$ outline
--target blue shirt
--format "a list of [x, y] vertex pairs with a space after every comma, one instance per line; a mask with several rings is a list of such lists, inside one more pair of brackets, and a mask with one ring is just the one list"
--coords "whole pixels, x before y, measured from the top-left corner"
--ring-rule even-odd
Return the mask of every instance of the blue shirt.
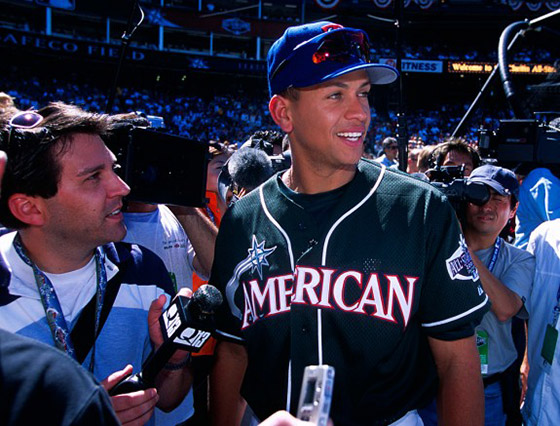
[[[528, 381], [528, 388], [523, 411], [523, 415], [527, 425], [557, 425], [560, 418], [560, 344], [557, 342], [551, 367], [546, 363], [541, 355], [547, 324], [553, 324], [554, 309], [558, 302], [560, 282], [560, 219], [543, 223], [532, 233], [528, 246], [528, 250], [535, 255], [536, 261], [535, 279], [530, 297], [526, 305], [530, 319], [528, 325], [528, 358], [530, 367]], [[556, 330], [560, 330], [560, 320], [555, 323]]]
[[[149, 250], [138, 246], [119, 243], [104, 245], [106, 256], [105, 267], [109, 286], [121, 284], [116, 299], [104, 325], [95, 343], [95, 354], [93, 375], [101, 381], [114, 372], [123, 368], [128, 364], [132, 365], [135, 373], [140, 371], [143, 362], [151, 352], [152, 346], [148, 330], [147, 316], [150, 305], [160, 294], [165, 294], [169, 300], [174, 293], [171, 281], [161, 260]], [[53, 339], [37, 289], [32, 269], [19, 257], [12, 244], [15, 232], [0, 237], [0, 251], [6, 259], [12, 270], [9, 286], [0, 287], [0, 328], [38, 340], [49, 345], [53, 345]], [[53, 283], [62, 307], [65, 318], [70, 330], [76, 323], [81, 311], [95, 294], [96, 290], [95, 272], [91, 273], [90, 263], [79, 270], [64, 274], [47, 274]], [[181, 406], [184, 421], [193, 411], [182, 405], [189, 403], [186, 399]], [[88, 370], [92, 354], [91, 350], [81, 365]], [[168, 424], [177, 424], [176, 419]], [[64, 286], [66, 282], [73, 284]]]
[[543, 168], [538, 168], [531, 171], [524, 180], [520, 187], [519, 198], [519, 206], [517, 212], [517, 224], [515, 232], [515, 246], [521, 248], [526, 248], [531, 232], [543, 222], [555, 219], [560, 218], [560, 179], [553, 175], [550, 170]]

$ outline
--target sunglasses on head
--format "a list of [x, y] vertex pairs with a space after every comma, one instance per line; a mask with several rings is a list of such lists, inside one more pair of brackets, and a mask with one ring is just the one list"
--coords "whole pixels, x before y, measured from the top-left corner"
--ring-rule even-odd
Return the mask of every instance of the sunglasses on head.
[[16, 129], [29, 130], [37, 127], [44, 121], [44, 117], [35, 111], [30, 110], [28, 111], [23, 111], [16, 114], [10, 119], [8, 123], [10, 130], [9, 130], [7, 147], [8, 145], [9, 147], [12, 136], [13, 130]]
[[345, 29], [328, 33], [319, 41], [315, 41], [311, 39], [295, 47], [291, 53], [280, 63], [272, 73], [270, 79], [272, 80], [287, 64], [296, 54], [308, 49], [312, 49], [311, 58], [312, 63], [317, 65], [330, 62], [349, 63], [358, 60], [366, 63], [370, 63], [370, 47], [366, 34], [359, 30]]

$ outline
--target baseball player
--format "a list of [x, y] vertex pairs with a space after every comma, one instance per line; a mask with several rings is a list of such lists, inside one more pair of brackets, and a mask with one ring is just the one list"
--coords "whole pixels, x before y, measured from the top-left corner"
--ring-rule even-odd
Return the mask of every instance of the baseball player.
[[330, 414], [335, 425], [421, 425], [416, 409], [426, 404], [438, 391], [443, 424], [483, 424], [483, 389], [473, 329], [488, 308], [488, 299], [481, 287], [453, 211], [445, 196], [427, 184], [362, 158], [365, 136], [371, 120], [368, 96], [372, 84], [391, 84], [399, 76], [393, 67], [370, 63], [368, 40], [365, 32], [326, 21], [288, 28], [268, 53], [269, 109], [274, 120], [289, 137], [293, 165], [285, 172], [279, 173], [237, 203], [225, 215], [219, 232], [211, 282], [222, 290], [226, 300], [217, 316], [218, 328], [223, 339], [218, 345], [212, 383], [212, 408], [215, 425], [238, 424], [244, 399], [260, 420], [281, 409], [296, 413], [304, 369], [308, 365], [330, 365], [336, 369]]

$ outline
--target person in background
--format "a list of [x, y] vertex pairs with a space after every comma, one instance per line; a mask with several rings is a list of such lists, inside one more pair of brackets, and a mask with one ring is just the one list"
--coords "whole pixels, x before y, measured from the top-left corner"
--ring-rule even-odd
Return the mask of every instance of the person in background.
[[464, 176], [467, 178], [474, 169], [480, 166], [481, 162], [479, 153], [470, 145], [464, 140], [460, 138], [453, 138], [436, 146], [431, 154], [430, 167], [441, 166], [464, 166]]
[[388, 167], [398, 168], [398, 144], [396, 138], [392, 137], [387, 137], [382, 141], [382, 146], [383, 154], [379, 157], [374, 160]]
[[526, 304], [530, 317], [528, 325], [528, 338], [527, 351], [529, 366], [528, 385], [526, 397], [522, 410], [525, 426], [550, 426], [557, 425], [560, 417], [560, 345], [558, 344], [560, 303], [560, 293], [559, 289], [560, 277], [560, 218], [540, 224], [532, 233], [528, 243], [527, 250], [535, 256], [536, 262], [535, 277], [530, 297]]

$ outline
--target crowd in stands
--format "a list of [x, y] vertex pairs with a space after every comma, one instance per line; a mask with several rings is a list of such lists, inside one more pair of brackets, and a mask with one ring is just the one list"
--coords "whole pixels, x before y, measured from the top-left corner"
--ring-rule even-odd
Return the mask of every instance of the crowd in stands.
[[[243, 143], [254, 131], [262, 129], [277, 129], [268, 112], [267, 95], [264, 91], [260, 95], [243, 92], [231, 93], [220, 93], [214, 96], [204, 97], [192, 94], [142, 88], [128, 87], [123, 85], [119, 87], [112, 113], [121, 113], [136, 111], [163, 117], [168, 132], [186, 137], [205, 141], [213, 140], [238, 144]], [[18, 103], [22, 109], [41, 107], [51, 101], [63, 100], [94, 112], [104, 112], [107, 100], [107, 91], [91, 83], [78, 82], [71, 79], [36, 77], [20, 79], [13, 73], [7, 73], [3, 82], [3, 90], [16, 98]], [[436, 144], [452, 133], [468, 107], [468, 103], [463, 105], [444, 105], [435, 110], [419, 109], [407, 112], [407, 127], [409, 138], [425, 145]], [[375, 155], [381, 148], [382, 139], [397, 134], [397, 111], [389, 111], [388, 117], [383, 118], [372, 112], [372, 121], [365, 150]], [[477, 110], [462, 135], [471, 143], [476, 143], [479, 128], [483, 126], [490, 129], [497, 128], [497, 119], [508, 118], [503, 114], [494, 113], [495, 117], [490, 117], [487, 111]]]

